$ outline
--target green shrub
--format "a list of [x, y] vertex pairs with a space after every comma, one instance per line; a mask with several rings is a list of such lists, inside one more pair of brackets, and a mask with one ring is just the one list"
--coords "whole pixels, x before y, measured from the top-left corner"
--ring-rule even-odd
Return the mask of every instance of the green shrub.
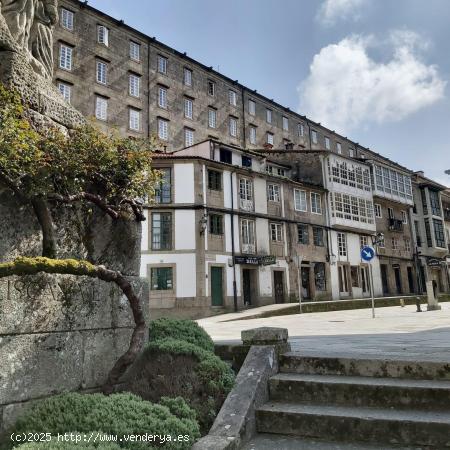
[[149, 401], [159, 401], [161, 396], [178, 397], [183, 397], [186, 401], [196, 412], [202, 433], [207, 433], [228, 394], [234, 383], [234, 374], [229, 366], [214, 354], [188, 342], [170, 338], [165, 338], [148, 343], [143, 353], [131, 371], [127, 382], [126, 389]]
[[195, 322], [190, 320], [160, 318], [150, 323], [149, 331], [150, 341], [160, 340], [166, 338], [171, 338], [188, 342], [208, 351], [214, 352], [214, 343], [206, 331]]
[[[164, 445], [164, 449], [177, 450], [183, 450], [191, 448], [193, 441], [200, 436], [198, 424], [195, 420], [195, 412], [191, 410], [181, 398], [175, 399], [161, 398], [161, 404], [153, 404], [129, 393], [115, 394], [108, 396], [101, 394], [85, 394], [71, 393], [48, 398], [38, 403], [18, 420], [11, 433], [41, 432], [45, 433], [49, 432], [53, 435], [63, 434], [71, 430], [77, 430], [81, 433], [87, 433], [102, 429], [101, 434], [116, 435], [120, 438], [132, 435], [169, 435], [173, 437], [180, 435], [188, 435], [191, 441], [168, 442]], [[153, 446], [148, 443], [123, 441], [118, 443], [120, 447], [139, 449], [159, 448], [158, 444]]]

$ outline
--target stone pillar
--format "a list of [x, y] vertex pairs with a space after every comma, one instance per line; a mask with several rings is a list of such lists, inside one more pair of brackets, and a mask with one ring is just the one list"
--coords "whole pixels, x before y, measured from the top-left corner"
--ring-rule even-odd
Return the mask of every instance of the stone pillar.
[[427, 302], [428, 302], [427, 306], [427, 310], [429, 311], [436, 310], [440, 310], [441, 308], [436, 297], [434, 295], [433, 284], [432, 280], [426, 282], [427, 298]]
[[241, 336], [244, 346], [263, 346], [270, 345], [275, 346], [278, 355], [291, 350], [288, 340], [288, 330], [284, 328], [266, 327], [261, 327], [254, 329], [241, 331]]

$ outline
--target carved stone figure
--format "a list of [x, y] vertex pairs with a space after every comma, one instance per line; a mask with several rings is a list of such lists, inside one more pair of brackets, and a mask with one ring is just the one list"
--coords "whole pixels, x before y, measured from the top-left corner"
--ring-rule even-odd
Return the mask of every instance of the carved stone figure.
[[[0, 0], [1, 8], [1, 13], [7, 25], [12, 38], [18, 48], [28, 55], [30, 61], [36, 72], [47, 78], [51, 78], [53, 71], [53, 27], [57, 21], [57, 0]], [[7, 50], [10, 45], [5, 45]]]

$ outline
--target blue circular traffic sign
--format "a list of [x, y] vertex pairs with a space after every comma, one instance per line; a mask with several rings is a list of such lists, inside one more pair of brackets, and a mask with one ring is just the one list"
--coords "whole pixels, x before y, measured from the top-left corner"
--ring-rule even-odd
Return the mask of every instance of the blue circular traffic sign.
[[361, 253], [361, 258], [365, 261], [369, 262], [370, 261], [374, 258], [375, 254], [375, 252], [373, 248], [368, 246], [366, 246], [362, 248]]

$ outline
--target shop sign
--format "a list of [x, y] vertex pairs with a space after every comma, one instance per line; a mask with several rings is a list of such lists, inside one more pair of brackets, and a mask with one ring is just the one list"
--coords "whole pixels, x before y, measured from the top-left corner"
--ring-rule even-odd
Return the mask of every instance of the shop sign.
[[434, 258], [433, 259], [429, 259], [427, 263], [429, 267], [440, 267], [442, 263], [442, 261], [438, 259]]
[[234, 263], [236, 264], [259, 265], [267, 266], [269, 265], [276, 264], [276, 257], [274, 256], [235, 256], [234, 259]]

